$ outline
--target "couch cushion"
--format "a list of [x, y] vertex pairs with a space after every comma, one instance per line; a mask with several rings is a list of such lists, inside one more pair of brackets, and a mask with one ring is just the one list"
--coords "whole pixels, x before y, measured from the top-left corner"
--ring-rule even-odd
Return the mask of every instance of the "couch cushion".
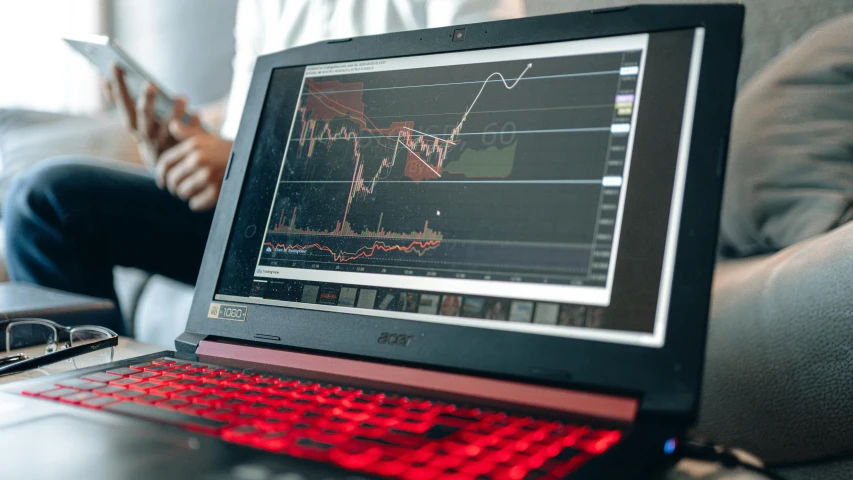
[[849, 219], [853, 195], [853, 34], [853, 15], [848, 15], [815, 28], [774, 61], [741, 92], [735, 110], [722, 222], [722, 253], [742, 256], [775, 251], [829, 230]]
[[184, 332], [192, 303], [193, 287], [155, 274], [147, 284], [140, 298], [135, 317], [135, 337], [137, 341], [161, 345], [168, 348], [174, 348], [174, 341], [177, 336]]
[[768, 256], [734, 260], [718, 264], [715, 274], [698, 432], [704, 438], [745, 449], [770, 462], [787, 464], [828, 458], [848, 453], [853, 442], [853, 410], [849, 407], [853, 387], [853, 345], [853, 298], [850, 294], [850, 280], [853, 274], [853, 227], [852, 223]]

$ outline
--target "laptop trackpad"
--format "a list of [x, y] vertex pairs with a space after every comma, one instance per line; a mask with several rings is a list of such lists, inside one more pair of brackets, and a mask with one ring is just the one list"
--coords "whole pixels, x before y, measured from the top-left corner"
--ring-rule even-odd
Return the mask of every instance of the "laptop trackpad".
[[178, 478], [190, 478], [198, 476], [200, 461], [213, 453], [197, 450], [199, 441], [188, 435], [153, 432], [147, 433], [140, 432], [126, 426], [103, 424], [71, 415], [64, 414], [40, 418], [0, 429], [0, 443], [3, 454], [2, 477], [7, 478], [85, 478], [89, 479]]

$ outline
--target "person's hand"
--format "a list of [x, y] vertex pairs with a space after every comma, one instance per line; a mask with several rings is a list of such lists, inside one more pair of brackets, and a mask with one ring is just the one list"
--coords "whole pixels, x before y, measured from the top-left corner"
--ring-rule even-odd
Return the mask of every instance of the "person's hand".
[[187, 126], [179, 120], [174, 118], [167, 126], [172, 136], [179, 142], [161, 154], [156, 164], [156, 182], [162, 188], [166, 188], [174, 195], [188, 202], [190, 208], [195, 211], [202, 211], [214, 207], [217, 202], [231, 149], [233, 143], [206, 131], [199, 125], [197, 117], [193, 117], [193, 121]]
[[124, 78], [124, 72], [117, 66], [113, 66], [113, 78], [110, 82], [110, 96], [117, 104], [126, 125], [138, 145], [139, 153], [144, 163], [150, 167], [154, 167], [160, 154], [169, 148], [177, 144], [178, 140], [172, 135], [168, 125], [170, 121], [183, 118], [186, 110], [186, 102], [185, 98], [179, 98], [174, 101], [173, 110], [170, 118], [162, 121], [157, 119], [154, 110], [154, 106], [157, 90], [155, 86], [149, 83], [144, 86], [139, 97], [135, 103], [131, 96]]

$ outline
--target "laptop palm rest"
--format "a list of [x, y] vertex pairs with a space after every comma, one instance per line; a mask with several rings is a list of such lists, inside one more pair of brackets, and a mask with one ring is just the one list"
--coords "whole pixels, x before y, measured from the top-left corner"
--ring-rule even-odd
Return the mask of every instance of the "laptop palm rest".
[[52, 479], [63, 478], [84, 478], [89, 480], [126, 479], [169, 479], [236, 480], [287, 478], [291, 480], [332, 480], [336, 479], [363, 480], [361, 476], [332, 467], [285, 456], [271, 456], [260, 451], [221, 442], [217, 438], [116, 416], [95, 416], [86, 410], [78, 414], [63, 405], [54, 405], [36, 400], [0, 394], [2, 400], [11, 399], [0, 412], [0, 463], [6, 459], [22, 459], [4, 466], [0, 478]]
[[149, 434], [130, 429], [125, 425], [116, 425], [94, 422], [87, 418], [70, 414], [59, 414], [39, 418], [3, 428], [0, 432], [0, 443], [3, 447], [3, 456], [10, 458], [27, 458], [31, 461], [11, 463], [14, 470], [3, 472], [10, 478], [87, 478], [91, 479], [124, 478], [164, 478], [181, 477], [188, 478], [199, 471], [199, 466], [210, 453], [191, 449], [188, 440], [189, 436], [166, 434]]

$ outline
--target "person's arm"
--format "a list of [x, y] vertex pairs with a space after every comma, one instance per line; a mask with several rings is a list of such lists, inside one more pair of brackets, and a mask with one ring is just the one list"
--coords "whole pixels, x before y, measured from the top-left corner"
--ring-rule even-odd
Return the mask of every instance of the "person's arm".
[[140, 157], [145, 164], [152, 168], [156, 165], [158, 156], [167, 149], [175, 145], [178, 141], [171, 136], [168, 127], [169, 120], [182, 118], [186, 110], [186, 101], [182, 96], [175, 100], [171, 117], [166, 119], [157, 119], [154, 113], [154, 99], [156, 95], [156, 87], [150, 84], [145, 85], [136, 100], [132, 97], [124, 80], [124, 73], [119, 67], [115, 66], [108, 85], [111, 96], [115, 101], [125, 125], [136, 142], [138, 146]]

